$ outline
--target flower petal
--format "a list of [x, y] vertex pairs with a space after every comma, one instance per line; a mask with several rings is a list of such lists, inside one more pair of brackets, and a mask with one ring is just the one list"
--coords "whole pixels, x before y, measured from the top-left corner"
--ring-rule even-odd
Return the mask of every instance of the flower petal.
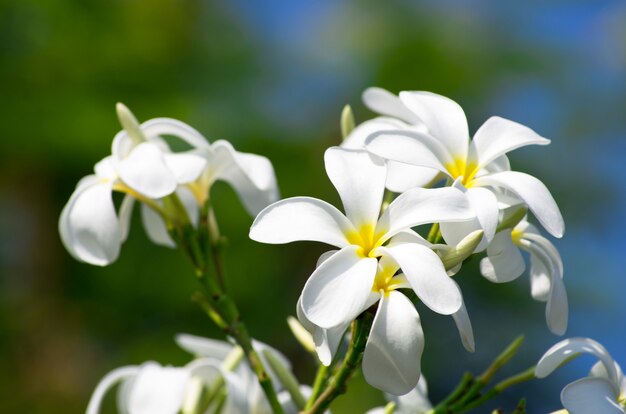
[[307, 319], [317, 326], [324, 328], [331, 328], [351, 322], [355, 318], [363, 311], [372, 288], [377, 266], [377, 260], [372, 258], [363, 258], [357, 254], [358, 246], [346, 246], [318, 267], [308, 279], [302, 292], [302, 308]]
[[378, 249], [381, 253], [390, 255], [399, 265], [406, 277], [411, 287], [422, 301], [432, 310], [439, 313], [448, 315], [453, 314], [461, 308], [463, 302], [461, 293], [457, 284], [448, 276], [439, 256], [430, 249], [418, 244], [405, 243], [389, 247], [383, 247]]
[[129, 231], [130, 227], [130, 223], [132, 215], [132, 211], [135, 203], [135, 199], [130, 195], [126, 195], [123, 200], [120, 207], [119, 214], [119, 218], [120, 238], [122, 243], [126, 241]]
[[485, 167], [492, 161], [512, 150], [529, 145], [548, 145], [551, 141], [540, 136], [531, 129], [519, 123], [499, 117], [495, 116], [488, 119], [478, 130], [475, 134], [470, 147], [470, 159], [474, 159], [480, 169]]
[[413, 125], [421, 125], [423, 128], [423, 124], [419, 118], [413, 112], [408, 109], [398, 96], [395, 95], [384, 89], [377, 87], [370, 87], [365, 90], [362, 95], [362, 99], [365, 105], [371, 110], [380, 114], [391, 116], [399, 119]]
[[408, 125], [393, 118], [385, 117], [378, 117], [365, 121], [358, 125], [351, 131], [349, 135], [345, 137], [341, 145], [341, 147], [349, 149], [363, 149], [365, 146], [366, 139], [371, 135], [377, 132], [398, 129], [403, 129], [408, 128]]
[[390, 401], [396, 402], [397, 412], [401, 414], [426, 414], [433, 408], [431, 403], [428, 398], [428, 390], [427, 383], [425, 376], [421, 375], [419, 380], [417, 386], [406, 394], [398, 396], [387, 394], [385, 397]]
[[184, 368], [162, 367], [155, 363], [147, 363], [142, 366], [137, 376], [132, 390], [129, 396], [129, 411], [134, 414], [176, 414], [180, 409], [183, 402], [185, 389], [191, 377], [190, 371]]
[[406, 130], [388, 130], [377, 132], [369, 136], [366, 140], [366, 149], [371, 152], [385, 159], [411, 165], [432, 169], [449, 175], [446, 165], [455, 162], [446, 147], [434, 137], [425, 133], [421, 132]]
[[395, 290], [382, 295], [364, 352], [362, 367], [365, 380], [374, 387], [394, 395], [404, 395], [416, 386], [420, 377], [421, 365], [420, 360], [424, 345], [424, 337], [418, 312], [407, 297]]
[[86, 412], [86, 414], [97, 414], [100, 412], [100, 408], [103, 399], [107, 391], [116, 384], [121, 381], [135, 376], [139, 371], [139, 367], [133, 366], [128, 366], [124, 367], [118, 368], [109, 373], [99, 382], [90, 399]]
[[353, 226], [345, 216], [333, 206], [321, 200], [308, 197], [296, 197], [281, 200], [269, 206], [259, 213], [251, 227], [249, 236], [252, 240], [272, 244], [280, 244], [303, 240], [318, 241], [339, 247], [343, 247], [349, 244], [345, 234], [353, 230]]
[[555, 275], [552, 280], [552, 284], [546, 308], [546, 320], [550, 331], [557, 335], [562, 335], [566, 332], [568, 323], [568, 299], [564, 284], [561, 278]]
[[562, 390], [561, 397], [561, 401], [570, 414], [591, 414], [600, 413], [604, 414], [619, 413], [623, 414], [625, 412], [616, 401], [615, 391], [608, 380], [600, 378], [595, 378], [587, 377], [569, 384]]
[[205, 137], [192, 127], [178, 120], [169, 118], [154, 118], [141, 124], [141, 128], [146, 137], [153, 138], [166, 135], [175, 136], [185, 141], [194, 148], [208, 148], [209, 144]]
[[526, 266], [523, 258], [519, 250], [513, 243], [511, 236], [511, 230], [503, 230], [495, 235], [492, 241], [487, 248], [487, 256], [480, 261], [480, 271], [482, 275], [490, 281], [496, 283], [505, 283], [514, 280], [524, 272]]
[[501, 187], [509, 190], [526, 203], [535, 216], [547, 231], [555, 237], [562, 237], [564, 230], [564, 224], [562, 216], [556, 203], [549, 191], [543, 183], [536, 178], [527, 174], [513, 171], [506, 171], [488, 175], [477, 178], [473, 183], [477, 186], [490, 186]]
[[425, 187], [436, 181], [440, 172], [431, 168], [421, 167], [402, 163], [394, 161], [387, 161], [387, 175], [386, 186], [391, 192], [401, 193], [416, 187]]
[[155, 212], [152, 208], [142, 203], [141, 208], [141, 216], [144, 229], [149, 239], [155, 244], [175, 249], [176, 245], [169, 234], [161, 216]]
[[358, 228], [364, 225], [370, 225], [374, 226], [378, 218], [385, 189], [386, 175], [386, 166], [382, 159], [363, 150], [353, 150], [337, 147], [327, 149], [324, 156], [326, 171], [328, 176], [340, 195], [348, 219]]
[[456, 313], [452, 314], [453, 318], [458, 330], [461, 337], [462, 343], [466, 350], [470, 352], [475, 352], [475, 343], [472, 325], [466, 307], [464, 303], [462, 303], [461, 307]]
[[463, 109], [454, 101], [446, 97], [429, 92], [415, 91], [416, 92], [401, 92], [399, 96], [401, 100], [406, 106], [412, 112], [424, 122], [430, 134], [442, 142], [454, 158], [466, 159], [469, 143], [469, 133], [467, 121]]
[[[590, 372], [590, 376], [604, 378], [609, 379], [609, 374], [606, 369], [605, 365], [600, 361], [599, 361], [591, 368]], [[617, 374], [620, 392], [618, 393], [621, 395], [626, 395], [626, 379], [624, 376], [620, 366], [615, 362], [614, 364]]]
[[461, 222], [456, 222], [440, 223], [441, 234], [448, 245], [458, 245], [468, 234], [481, 229], [485, 232], [483, 238], [474, 251], [479, 252], [485, 249], [494, 236], [498, 223], [499, 210], [498, 209], [498, 201], [493, 192], [484, 188], [470, 188], [465, 190], [465, 194], [473, 211], [476, 216], [473, 220]]
[[203, 172], [207, 166], [207, 162], [205, 158], [197, 154], [189, 152], [184, 153], [175, 153], [163, 154], [163, 158], [166, 165], [173, 174], [179, 184], [186, 184], [195, 181]]
[[[231, 185], [250, 214], [255, 217], [265, 207], [279, 199], [279, 192], [273, 167], [270, 161], [265, 157], [254, 154], [237, 152], [228, 141], [218, 140], [211, 147], [214, 153], [209, 161], [209, 168], [215, 168], [215, 179], [224, 181]], [[215, 166], [211, 164], [215, 161], [219, 161]]]
[[78, 260], [95, 265], [104, 266], [111, 263], [117, 259], [122, 241], [123, 235], [115, 210], [112, 198], [111, 182], [104, 182], [90, 179], [83, 182], [72, 195], [61, 213], [59, 224], [59, 228], [62, 240], [67, 250]]
[[164, 197], [174, 192], [178, 184], [176, 177], [170, 170], [165, 162], [163, 153], [156, 144], [145, 142], [135, 147], [125, 159], [117, 162], [117, 167], [121, 180], [128, 186], [134, 190], [150, 198], [156, 199]]
[[221, 361], [224, 360], [233, 349], [233, 345], [225, 341], [208, 338], [187, 334], [177, 334], [175, 340], [179, 347], [193, 355], [201, 357], [214, 358]]
[[[537, 364], [535, 375], [539, 378], [544, 378], [550, 374], [568, 359], [581, 353], [588, 353], [597, 357], [605, 366], [607, 370], [610, 383], [617, 384], [618, 375], [615, 366], [615, 362], [606, 349], [596, 341], [589, 338], [576, 337], [563, 340], [551, 347], [541, 358]], [[618, 391], [616, 386], [615, 392]]]
[[397, 233], [415, 226], [428, 223], [469, 220], [475, 217], [466, 196], [457, 188], [445, 187], [447, 188], [429, 189], [417, 188], [406, 191], [395, 199], [388, 207], [380, 218], [377, 227], [377, 233], [386, 232], [384, 239], [388, 239]]

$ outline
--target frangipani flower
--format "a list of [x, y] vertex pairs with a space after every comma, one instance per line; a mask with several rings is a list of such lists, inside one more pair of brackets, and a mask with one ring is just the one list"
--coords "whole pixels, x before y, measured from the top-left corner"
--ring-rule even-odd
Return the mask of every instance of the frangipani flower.
[[[510, 170], [506, 152], [528, 145], [547, 145], [550, 141], [538, 135], [530, 129], [518, 123], [498, 117], [489, 118], [479, 129], [470, 142], [467, 120], [461, 107], [455, 102], [445, 97], [427, 92], [400, 92], [399, 99], [410, 112], [426, 126], [427, 132], [402, 129], [375, 132], [366, 141], [366, 149], [386, 159], [411, 165], [430, 168], [449, 178], [450, 183], [454, 181], [463, 186], [476, 214], [476, 221], [463, 223], [441, 223], [441, 231], [444, 238], [449, 244], [455, 244], [471, 231], [481, 227], [485, 233], [485, 243], [478, 246], [477, 251], [485, 248], [495, 233], [498, 216], [497, 200], [492, 189], [506, 189], [526, 204], [546, 230], [555, 237], [562, 237], [564, 230], [563, 219], [556, 203], [543, 183], [531, 175]], [[387, 102], [377, 102], [378, 111], [390, 114], [393, 110]], [[366, 91], [364, 95], [365, 101], [375, 93]]]
[[[426, 126], [406, 107], [398, 97], [381, 88], [368, 88], [363, 95], [363, 101], [371, 110], [385, 115], [364, 122], [356, 126], [343, 140], [341, 147], [355, 149], [364, 149], [367, 137], [381, 131], [395, 130], [400, 129], [419, 132], [427, 132]], [[433, 169], [410, 165], [390, 160], [387, 164], [386, 188], [393, 192], [400, 193], [415, 187], [425, 187], [435, 179], [439, 172]]]
[[[441, 314], [453, 314], [462, 307], [462, 298], [458, 285], [447, 276], [446, 271], [437, 254], [423, 244], [405, 241], [399, 234], [410, 233], [410, 227], [428, 223], [470, 219], [474, 217], [462, 192], [454, 188], [432, 189], [412, 189], [399, 196], [380, 214], [386, 179], [386, 168], [382, 159], [365, 151], [333, 147], [325, 152], [326, 172], [342, 199], [346, 216], [330, 204], [314, 198], [298, 197], [282, 200], [268, 207], [259, 214], [251, 227], [250, 238], [261, 242], [277, 244], [301, 240], [320, 241], [340, 248], [313, 272], [302, 291], [301, 306], [305, 318], [313, 324], [323, 329], [342, 328], [353, 321], [359, 314], [380, 300], [364, 356], [363, 367], [366, 378], [370, 384], [395, 394], [404, 394], [414, 387], [419, 377], [419, 359], [423, 346], [423, 336], [417, 312], [409, 299], [396, 289], [411, 288], [428, 307]], [[395, 275], [400, 268], [405, 275]]]
[[[211, 145], [199, 132], [182, 122], [167, 118], [156, 118], [139, 124], [131, 112], [121, 104], [117, 104], [117, 110], [119, 119], [124, 129], [115, 136], [112, 146], [112, 154], [95, 165], [95, 173], [82, 179], [63, 210], [59, 223], [59, 230], [66, 249], [78, 260], [101, 266], [108, 265], [117, 259], [121, 245], [126, 239], [132, 208], [135, 200], [142, 202], [142, 219], [148, 235], [155, 243], [168, 246], [174, 245], [167, 231], [167, 221], [171, 218], [163, 207], [162, 199], [176, 194], [180, 199], [192, 224], [197, 225], [199, 208], [208, 198], [210, 186], [217, 180], [225, 180], [233, 186], [251, 214], [255, 214], [263, 207], [278, 198], [277, 187], [272, 166], [266, 158], [255, 155], [236, 152], [227, 141], [218, 141]], [[188, 151], [173, 153], [162, 136], [174, 136], [192, 149]], [[125, 195], [118, 214], [112, 197], [113, 190]]]
[[210, 382], [213, 377], [206, 377], [207, 370], [215, 369], [215, 361], [208, 359], [201, 359], [192, 362], [184, 367], [176, 367], [162, 366], [155, 362], [148, 362], [138, 366], [128, 366], [119, 368], [106, 375], [100, 382], [93, 393], [86, 412], [88, 414], [98, 414], [104, 397], [107, 391], [118, 383], [122, 382], [118, 394], [118, 409], [119, 413], [138, 414], [176, 414], [181, 410], [187, 394], [192, 387], [194, 377]]
[[[394, 414], [427, 414], [433, 409], [432, 405], [428, 398], [428, 394], [427, 383], [425, 377], [421, 376], [416, 387], [404, 395], [397, 396], [389, 394], [385, 395], [387, 401], [395, 403]], [[377, 407], [366, 412], [366, 414], [384, 414], [386, 408], [382, 407]]]
[[626, 380], [619, 365], [613, 359], [605, 348], [597, 342], [588, 338], [570, 338], [556, 344], [545, 353], [537, 364], [535, 375], [539, 378], [544, 378], [573, 357], [583, 353], [588, 353], [595, 356], [600, 360], [591, 369], [589, 376], [571, 383], [562, 390], [561, 401], [570, 414], [598, 414], [625, 413], [626, 399]]
[[492, 242], [487, 248], [487, 256], [481, 260], [480, 270], [484, 277], [493, 282], [502, 283], [512, 281], [521, 275], [525, 269], [525, 263], [520, 251], [524, 250], [530, 253], [530, 270], [531, 294], [534, 299], [546, 303], [546, 319], [549, 329], [557, 335], [562, 335], [566, 331], [568, 319], [568, 302], [567, 295], [563, 281], [563, 263], [557, 250], [551, 242], [540, 234], [537, 228], [524, 219], [517, 224], [513, 229], [506, 229], [496, 234]]
[[[271, 414], [272, 411], [260, 386], [257, 378], [246, 363], [241, 362], [242, 354], [240, 348], [227, 342], [186, 334], [181, 334], [176, 336], [176, 341], [180, 347], [202, 359], [208, 358], [223, 361], [220, 370], [227, 386], [227, 392], [224, 413], [261, 414]], [[283, 387], [277, 375], [270, 367], [265, 356], [265, 352], [270, 352], [275, 359], [287, 370], [291, 370], [291, 364], [281, 353], [268, 345], [257, 341], [253, 341], [253, 346], [259, 355], [271, 378], [275, 389], [279, 391], [277, 396], [286, 414], [297, 414], [299, 411], [292, 399], [290, 393], [285, 390], [280, 391]], [[195, 406], [199, 392], [194, 395], [190, 395], [187, 401], [189, 407]], [[307, 398], [311, 393], [310, 387], [300, 385], [300, 393]], [[233, 355], [239, 355], [239, 360], [233, 360]]]

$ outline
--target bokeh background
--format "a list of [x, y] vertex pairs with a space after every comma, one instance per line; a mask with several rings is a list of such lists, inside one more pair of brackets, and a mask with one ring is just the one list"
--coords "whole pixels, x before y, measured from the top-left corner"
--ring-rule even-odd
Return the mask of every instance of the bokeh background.
[[[339, 202], [323, 168], [323, 150], [339, 142], [339, 115], [344, 103], [353, 105], [358, 122], [372, 117], [359, 100], [362, 89], [376, 85], [392, 90], [429, 90], [452, 97], [465, 108], [472, 132], [491, 115], [504, 116], [527, 125], [554, 141], [548, 147], [528, 147], [510, 155], [514, 167], [543, 179], [559, 203], [568, 227], [564, 239], [554, 241], [564, 258], [571, 309], [569, 336], [590, 336], [602, 342], [622, 364], [626, 364], [626, 213], [626, 3], [619, 1], [441, 1], [422, 4], [412, 1], [284, 1], [110, 0], [89, 1], [11, 0], [0, 3], [0, 412], [61, 413], [82, 412], [97, 381], [114, 367], [151, 360], [182, 365], [189, 357], [172, 342], [177, 332], [222, 337], [189, 299], [196, 282], [180, 253], [149, 244], [137, 216], [118, 262], [103, 269], [75, 262], [63, 249], [57, 231], [57, 219], [77, 180], [90, 172], [95, 162], [109, 153], [112, 136], [119, 130], [113, 106], [118, 100], [127, 104], [142, 121], [159, 115], [181, 119], [200, 130], [208, 139], [227, 138], [240, 150], [262, 154], [273, 160], [283, 196], [308, 195]], [[437, 316], [420, 306], [426, 337], [423, 365], [435, 402], [451, 390], [465, 370], [481, 371], [496, 353], [521, 332], [528, 341], [504, 375], [531, 365], [557, 338], [545, 328], [543, 304], [531, 300], [527, 276], [503, 286], [490, 285], [477, 274], [477, 259], [466, 265], [459, 278], [474, 325], [477, 342], [476, 354], [464, 352], [451, 318]], [[290, 335], [285, 322], [323, 246], [313, 243], [272, 246], [256, 244], [246, 237], [251, 221], [229, 187], [219, 184], [214, 189], [219, 221], [230, 242], [225, 255], [228, 283], [256, 337], [279, 348], [292, 359], [302, 382], [311, 382], [315, 366]], [[592, 361], [584, 358], [550, 378], [517, 387], [479, 413], [497, 406], [510, 410], [523, 395], [528, 397], [529, 413], [541, 413], [558, 408], [560, 387], [585, 374]], [[347, 394], [336, 401], [334, 413], [359, 413], [384, 401], [357, 377]]]

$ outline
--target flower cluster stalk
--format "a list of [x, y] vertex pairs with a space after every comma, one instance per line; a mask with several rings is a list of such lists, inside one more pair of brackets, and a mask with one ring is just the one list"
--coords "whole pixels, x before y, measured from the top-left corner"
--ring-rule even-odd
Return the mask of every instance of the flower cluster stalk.
[[[222, 241], [215, 216], [208, 200], [202, 211], [200, 228], [198, 233], [191, 225], [188, 219], [183, 221], [185, 225], [170, 232], [194, 267], [196, 276], [202, 288], [202, 293], [198, 292], [193, 298], [220, 329], [240, 346], [250, 367], [255, 374], [273, 412], [277, 414], [283, 414], [283, 409], [279, 402], [270, 378], [267, 373], [258, 354], [252, 345], [252, 339], [245, 324], [242, 320], [236, 303], [226, 292], [224, 280], [224, 270], [221, 258], [221, 249]], [[177, 197], [173, 196], [172, 203], [181, 215], [184, 210]], [[214, 265], [212, 274], [207, 265], [208, 260]]]
[[347, 390], [347, 383], [360, 364], [374, 316], [372, 312], [366, 311], [353, 322], [349, 347], [341, 366], [329, 382], [326, 388], [313, 403], [310, 408], [304, 411], [304, 414], [316, 414], [323, 413], [333, 401]]

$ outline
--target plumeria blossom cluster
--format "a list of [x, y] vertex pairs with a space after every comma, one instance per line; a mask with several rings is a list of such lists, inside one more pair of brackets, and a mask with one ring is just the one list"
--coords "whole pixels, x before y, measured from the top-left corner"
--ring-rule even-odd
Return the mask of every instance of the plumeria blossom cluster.
[[[319, 199], [303, 196], [280, 199], [273, 165], [264, 156], [238, 152], [224, 139], [211, 143], [192, 127], [171, 118], [155, 118], [140, 124], [124, 104], [116, 107], [122, 130], [114, 137], [111, 154], [95, 164], [94, 173], [81, 179], [61, 214], [58, 227], [65, 247], [75, 259], [102, 267], [115, 261], [127, 236], [134, 203], [140, 203], [142, 222], [149, 239], [159, 245], [179, 249], [189, 260], [199, 287], [192, 299], [225, 334], [228, 342], [185, 334], [176, 336], [177, 345], [195, 356], [185, 367], [166, 366], [153, 362], [119, 368], [106, 375], [94, 391], [86, 414], [97, 414], [109, 389], [118, 384], [118, 412], [133, 414], [327, 413], [331, 402], [345, 391], [347, 382], [359, 367], [367, 383], [384, 392], [388, 405], [371, 409], [368, 413], [462, 413], [479, 406], [511, 386], [536, 377], [545, 377], [576, 354], [591, 353], [599, 359], [588, 377], [568, 385], [561, 395], [563, 405], [571, 414], [625, 413], [626, 382], [620, 368], [600, 344], [587, 338], [568, 339], [552, 347], [536, 365], [491, 387], [492, 378], [515, 354], [523, 341], [518, 337], [479, 377], [467, 372], [456, 389], [439, 404], [431, 404], [420, 365], [426, 339], [418, 309], [423, 306], [454, 321], [464, 348], [473, 353], [475, 342], [471, 321], [457, 278], [462, 276], [466, 260], [478, 254], [480, 273], [494, 284], [517, 280], [528, 268], [531, 298], [544, 303], [548, 328], [560, 336], [567, 330], [568, 310], [563, 261], [554, 244], [541, 230], [558, 239], [564, 235], [564, 220], [550, 192], [538, 178], [512, 169], [507, 153], [528, 145], [547, 145], [550, 141], [522, 124], [499, 117], [489, 118], [470, 139], [468, 122], [461, 107], [450, 99], [430, 92], [412, 91], [396, 95], [376, 87], [363, 92], [364, 105], [379, 115], [356, 126], [349, 106], [342, 115], [343, 142], [324, 151], [324, 164], [327, 176], [341, 198], [341, 209]], [[248, 236], [255, 241], [274, 245], [309, 240], [330, 246], [314, 264], [302, 264], [312, 270], [303, 287], [289, 325], [297, 340], [318, 359], [318, 371], [312, 386], [300, 385], [287, 358], [269, 345], [253, 340], [235, 301], [229, 294], [221, 256], [222, 240], [211, 196], [211, 186], [219, 179], [230, 184], [253, 219]], [[521, 401], [515, 412], [524, 413], [525, 401]], [[120, 202], [114, 199], [114, 193], [122, 193]]]
[[[322, 255], [315, 270], [304, 286], [297, 308], [300, 320], [314, 335], [322, 364], [330, 364], [343, 333], [358, 316], [378, 302], [363, 359], [363, 375], [371, 385], [396, 395], [403, 395], [416, 386], [420, 375], [420, 358], [424, 345], [424, 336], [416, 307], [403, 292], [412, 291], [420, 301], [437, 313], [454, 316], [467, 349], [474, 350], [473, 333], [459, 287], [448, 275], [460, 270], [460, 262], [452, 269], [446, 269], [439, 252], [459, 244], [478, 231], [481, 237], [472, 252], [487, 250], [488, 254], [481, 264], [482, 275], [494, 282], [507, 282], [519, 276], [525, 263], [516, 247], [510, 253], [509, 244], [530, 251], [533, 259], [531, 272], [533, 297], [548, 302], [547, 313], [549, 328], [562, 335], [567, 325], [567, 301], [562, 279], [562, 262], [553, 245], [525, 221], [499, 231], [507, 211], [528, 209], [551, 234], [562, 237], [564, 226], [560, 211], [546, 187], [537, 179], [524, 173], [511, 171], [506, 152], [527, 145], [545, 145], [550, 142], [523, 125], [497, 117], [489, 119], [470, 141], [465, 115], [458, 104], [442, 96], [424, 92], [403, 92], [397, 97], [382, 89], [367, 89], [363, 99], [370, 108], [386, 116], [367, 121], [351, 130], [341, 146], [328, 149], [325, 154], [326, 173], [340, 195], [346, 214], [320, 200], [304, 197], [289, 198], [270, 205], [258, 215], [250, 231], [250, 238], [267, 243], [286, 243], [301, 240], [319, 241], [338, 248]], [[436, 246], [415, 232], [413, 228], [424, 224], [434, 224], [445, 244]], [[383, 204], [386, 191], [401, 193], [387, 205]]]
[[549, 375], [561, 366], [576, 357], [583, 354], [590, 354], [597, 358], [598, 362], [593, 365], [588, 376], [567, 385], [561, 393], [561, 402], [569, 414], [589, 414], [593, 413], [614, 414], [626, 413], [626, 380], [619, 365], [613, 359], [604, 346], [591, 338], [579, 338], [565, 339], [551, 347], [541, 358], [536, 366], [535, 375], [539, 378], [543, 378]]
[[[120, 383], [117, 400], [119, 412], [134, 414], [189, 414], [209, 412], [223, 412], [233, 414], [268, 414], [272, 411], [253, 373], [247, 365], [242, 362], [243, 356], [242, 349], [228, 342], [184, 334], [176, 336], [177, 345], [197, 357], [183, 367], [164, 366], [151, 361], [138, 366], [129, 366], [116, 369], [105, 376], [95, 390], [87, 409], [87, 414], [98, 414], [107, 391], [116, 384]], [[278, 396], [285, 413], [296, 414], [300, 410], [287, 390], [280, 390], [281, 384], [278, 374], [269, 369], [270, 376], [279, 391]], [[254, 346], [264, 358], [270, 357], [284, 371], [291, 369], [290, 363], [282, 354], [264, 343], [255, 342]], [[310, 393], [310, 388], [301, 386], [296, 393]]]
[[[249, 213], [253, 215], [278, 198], [278, 190], [272, 165], [267, 158], [258, 155], [236, 152], [228, 141], [219, 140], [211, 144], [195, 129], [175, 119], [157, 118], [139, 124], [133, 114], [122, 104], [117, 104], [117, 113], [123, 129], [113, 139], [111, 155], [96, 163], [93, 174], [85, 177], [80, 181], [61, 214], [59, 229], [64, 246], [77, 259], [91, 264], [103, 266], [115, 261], [127, 236], [134, 203], [140, 201], [143, 225], [149, 238], [158, 245], [175, 247], [169, 231], [178, 223], [198, 225], [200, 212], [208, 200], [212, 184], [219, 180], [229, 183], [238, 194]], [[173, 152], [165, 138], [174, 137], [178, 142], [189, 147], [187, 151]], [[117, 212], [112, 192], [121, 192], [125, 196]]]

